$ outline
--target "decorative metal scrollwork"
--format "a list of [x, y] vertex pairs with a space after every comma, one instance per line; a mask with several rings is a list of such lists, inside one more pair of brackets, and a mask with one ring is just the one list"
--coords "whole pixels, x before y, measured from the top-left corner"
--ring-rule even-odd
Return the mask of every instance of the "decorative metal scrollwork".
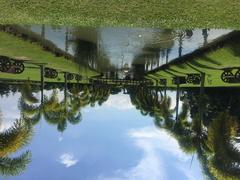
[[0, 71], [3, 72], [7, 72], [11, 67], [11, 61], [7, 58], [1, 58], [0, 61]]
[[240, 70], [239, 68], [235, 74], [235, 79], [240, 82]]
[[234, 75], [232, 72], [232, 70], [230, 69], [226, 70], [224, 70], [224, 71], [221, 75], [221, 77], [222, 81], [226, 83], [230, 83], [234, 80], [235, 80], [236, 77], [237, 80], [236, 76], [239, 77], [238, 74], [235, 74], [235, 77]]
[[199, 74], [188, 74], [186, 80], [187, 83], [192, 84], [200, 84], [201, 80], [201, 75]]
[[64, 74], [64, 78], [66, 78], [68, 80], [73, 80], [74, 79], [74, 75], [71, 73], [66, 73]]
[[19, 74], [23, 72], [25, 68], [24, 64], [23, 63], [23, 62], [15, 60], [13, 60], [9, 58], [5, 57], [1, 57], [0, 60], [0, 71], [3, 72], [11, 73], [15, 74]]
[[167, 80], [165, 79], [160, 79], [159, 82], [160, 85], [166, 85], [167, 84]]
[[77, 81], [81, 81], [82, 80], [82, 76], [80, 75], [76, 75], [75, 78]]
[[49, 68], [45, 68], [44, 71], [44, 77], [49, 78], [50, 78], [54, 79], [58, 77], [58, 72], [54, 69]]
[[172, 82], [172, 83], [176, 85], [179, 84], [186, 84], [186, 77], [184, 76], [177, 76], [179, 77], [173, 77]]

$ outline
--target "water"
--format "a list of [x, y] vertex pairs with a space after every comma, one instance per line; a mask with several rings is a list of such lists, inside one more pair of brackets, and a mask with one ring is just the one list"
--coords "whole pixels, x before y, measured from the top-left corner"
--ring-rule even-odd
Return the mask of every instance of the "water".
[[239, 60], [238, 48], [239, 40], [239, 32], [227, 30], [200, 29], [192, 30], [137, 29], [119, 28], [88, 28], [72, 27], [32, 26], [20, 25], [22, 26], [1, 26], [0, 37], [0, 54], [1, 60], [0, 87], [0, 175], [2, 179], [25, 180], [32, 179], [37, 180], [47, 179], [62, 180], [69, 179], [73, 180], [132, 179], [154, 180], [167, 179], [236, 179], [240, 178], [239, 119]]

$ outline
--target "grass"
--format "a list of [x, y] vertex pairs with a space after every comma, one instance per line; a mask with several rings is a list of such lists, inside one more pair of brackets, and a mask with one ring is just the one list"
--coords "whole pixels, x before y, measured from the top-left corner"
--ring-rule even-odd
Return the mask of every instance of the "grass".
[[[34, 43], [27, 41], [22, 40], [22, 39], [8, 33], [4, 32], [0, 32], [0, 55], [7, 56], [16, 59], [23, 59], [27, 62], [40, 63], [47, 63], [46, 67], [53, 68], [61, 72], [65, 71], [81, 75], [87, 77], [98, 75], [96, 72], [86, 67], [80, 66], [76, 63], [71, 60], [68, 60], [63, 57], [57, 57], [49, 51], [45, 51], [38, 43]], [[30, 64], [25, 64], [26, 68], [24, 72], [20, 74], [0, 73], [0, 79], [4, 79], [28, 80], [29, 79], [35, 81], [40, 81], [40, 69], [38, 66]], [[53, 82], [51, 81], [58, 82], [64, 82], [63, 72], [61, 73], [58, 79], [54, 80], [46, 78], [46, 81]]]
[[30, 30], [19, 25], [3, 25], [1, 26], [0, 27], [0, 31], [6, 32], [10, 34], [12, 34], [21, 38], [24, 40], [31, 41], [29, 42], [34, 42], [42, 46], [45, 51], [49, 51], [57, 56], [63, 56], [67, 59], [74, 59], [74, 57], [68, 53], [61, 49], [57, 47], [54, 43], [49, 40], [42, 38], [41, 35], [38, 34]]
[[[172, 77], [177, 76], [185, 76], [189, 73], [198, 73], [202, 72], [206, 74], [205, 87], [219, 87], [238, 86], [239, 88], [240, 83], [224, 83], [221, 79], [221, 75], [223, 71], [222, 68], [231, 67], [240, 67], [240, 32], [234, 32], [230, 34], [220, 38], [206, 47], [197, 50], [192, 53], [182, 57], [176, 59], [171, 63], [151, 72], [147, 76], [147, 78], [153, 80], [164, 78], [167, 79], [167, 87], [176, 87], [172, 83]], [[187, 84], [189, 85], [180, 85], [183, 87], [193, 87], [197, 85]], [[232, 72], [234, 73], [238, 70], [236, 69]]]
[[229, 28], [240, 29], [240, 24], [235, 22], [240, 22], [240, 16], [238, 16], [240, 9], [240, 0], [155, 0], [134, 0], [130, 1], [124, 0], [95, 0], [91, 1], [87, 0], [61, 0], [63, 1], [51, 0], [0, 0], [0, 5], [1, 9], [0, 14], [0, 23], [3, 24], [43, 24], [66, 25], [91, 26], [117, 26], [140, 27], [180, 28]]

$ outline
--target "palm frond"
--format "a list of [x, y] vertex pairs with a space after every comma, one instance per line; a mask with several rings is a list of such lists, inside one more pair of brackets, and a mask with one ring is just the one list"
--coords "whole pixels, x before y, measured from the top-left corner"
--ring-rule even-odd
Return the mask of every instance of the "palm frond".
[[21, 174], [26, 168], [29, 163], [30, 163], [31, 159], [31, 153], [28, 151], [27, 151], [18, 157], [14, 158], [4, 157], [0, 157], [0, 174], [4, 176], [15, 176]]
[[20, 120], [16, 120], [12, 127], [5, 131], [0, 133], [0, 157], [2, 157], [14, 152], [15, 152], [19, 149], [25, 145], [29, 142], [31, 138], [33, 133], [33, 129], [31, 125], [22, 119], [18, 119]]

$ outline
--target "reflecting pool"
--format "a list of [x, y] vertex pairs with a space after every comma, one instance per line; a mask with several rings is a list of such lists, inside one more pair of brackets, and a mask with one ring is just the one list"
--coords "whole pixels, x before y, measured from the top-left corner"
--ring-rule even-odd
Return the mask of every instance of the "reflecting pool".
[[132, 180], [191, 179], [240, 179], [240, 112], [239, 108], [240, 98], [240, 31], [213, 29], [175, 30], [168, 29], [98, 28], [62, 27], [39, 25], [1, 25], [0, 30], [0, 179], [26, 180], [40, 180], [44, 179], [59, 180], [69, 179], [74, 180], [84, 179], [89, 180], [128, 179]]

